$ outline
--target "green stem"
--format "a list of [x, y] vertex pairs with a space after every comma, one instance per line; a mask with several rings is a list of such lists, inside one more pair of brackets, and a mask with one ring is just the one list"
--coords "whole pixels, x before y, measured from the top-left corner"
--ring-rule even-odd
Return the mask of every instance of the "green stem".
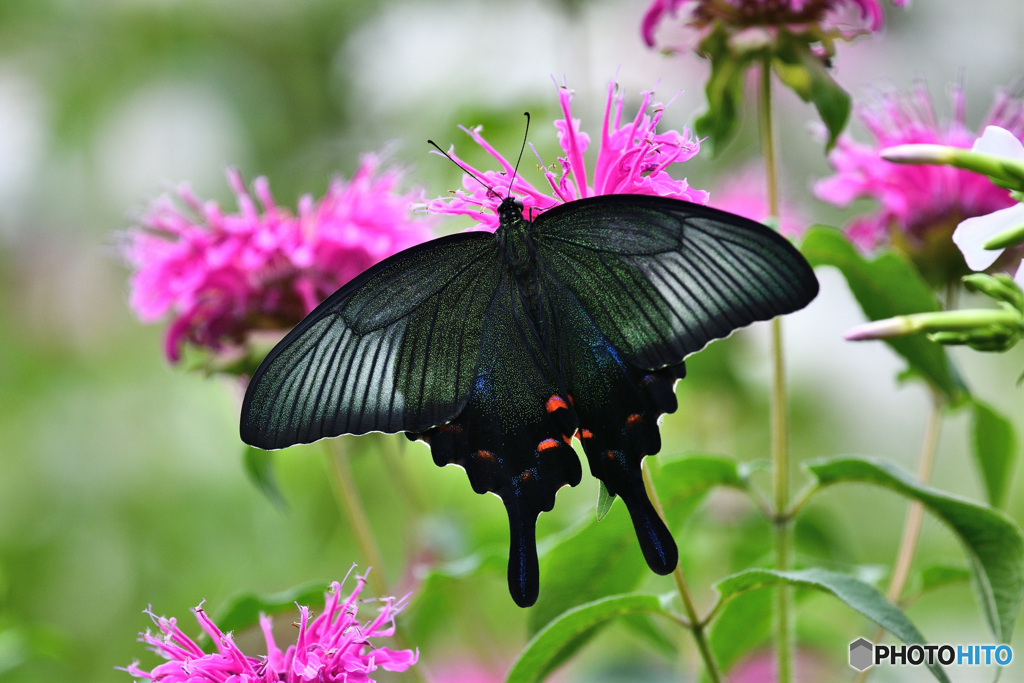
[[[916, 500], [909, 505], [895, 565], [887, 592], [887, 598], [892, 602], [897, 603], [902, 595], [910, 570], [918, 541], [923, 520], [924, 506]], [[918, 462], [917, 475], [919, 483], [927, 485], [930, 481], [934, 463], [942, 417], [942, 401], [934, 394]]]
[[336, 499], [349, 521], [357, 543], [368, 566], [374, 569], [368, 576], [377, 596], [387, 595], [385, 573], [380, 551], [372, 532], [361, 497], [353, 477], [346, 452], [340, 438], [326, 440], [334, 474]]
[[[792, 518], [788, 515], [790, 482], [789, 431], [781, 319], [776, 318], [771, 321], [771, 342], [773, 374], [770, 412], [772, 478], [775, 508], [774, 525], [776, 568], [782, 572], [791, 568], [793, 552], [792, 533]], [[765, 166], [769, 212], [776, 220], [779, 216], [779, 187], [772, 115], [770, 56], [766, 55], [762, 63], [759, 99], [759, 131]], [[781, 585], [776, 588], [776, 607], [775, 636], [777, 680], [781, 683], [789, 683], [793, 677], [792, 669], [794, 642], [793, 593], [789, 586]]]
[[[686, 626], [692, 633], [694, 640], [705, 665], [709, 680], [713, 683], [718, 683], [722, 680], [718, 665], [710, 648], [706, 633], [707, 620], [700, 620], [689, 588], [681, 567], [681, 562], [677, 562], [673, 575], [688, 621]], [[659, 517], [664, 521], [665, 517], [656, 491], [651, 480], [649, 471], [646, 466], [642, 466], [642, 475], [646, 491]]]
[[[901, 540], [897, 552], [897, 557], [886, 594], [887, 599], [894, 604], [901, 604], [901, 597], [907, 581], [919, 539], [923, 518], [924, 508], [920, 501], [914, 500], [909, 505], [905, 519]], [[920, 483], [926, 484], [930, 482], [933, 469], [942, 419], [943, 402], [937, 393], [933, 393], [931, 407], [918, 459], [917, 474]], [[870, 673], [870, 668], [863, 671], [854, 678], [855, 683], [865, 683]], [[884, 629], [879, 628], [874, 635], [873, 642], [878, 643], [884, 636]]]
[[[340, 438], [325, 439], [334, 475], [334, 491], [337, 502], [349, 520], [355, 538], [368, 568], [373, 568], [368, 577], [376, 596], [383, 597], [388, 595], [385, 572], [381, 554], [370, 526], [369, 521], [350, 466], [349, 457]], [[427, 683], [429, 677], [423, 665], [409, 668], [407, 673], [412, 679], [421, 683]], [[394, 645], [401, 649], [412, 649], [400, 629], [393, 634]]]
[[807, 485], [796, 494], [793, 499], [788, 510], [783, 513], [783, 517], [793, 520], [796, 516], [816, 493], [821, 490], [821, 485], [815, 482]]

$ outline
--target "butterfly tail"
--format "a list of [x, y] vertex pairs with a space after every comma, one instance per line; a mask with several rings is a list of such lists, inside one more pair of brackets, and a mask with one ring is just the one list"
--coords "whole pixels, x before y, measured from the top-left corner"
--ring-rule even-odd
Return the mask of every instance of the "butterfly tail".
[[510, 526], [510, 545], [507, 577], [510, 594], [517, 605], [526, 608], [536, 603], [539, 591], [539, 564], [536, 543], [536, 521], [538, 513], [520, 509], [516, 501], [510, 501], [511, 504], [506, 505]]
[[678, 549], [670, 532], [648, 498], [641, 482], [630, 493], [621, 495], [628, 510], [644, 557], [651, 570], [661, 575], [669, 574], [675, 569], [678, 562]]

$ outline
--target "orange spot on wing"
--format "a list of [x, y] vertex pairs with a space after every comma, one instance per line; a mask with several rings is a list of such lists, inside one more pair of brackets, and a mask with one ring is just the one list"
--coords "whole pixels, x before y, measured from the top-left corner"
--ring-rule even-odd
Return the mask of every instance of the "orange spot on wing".
[[628, 416], [626, 420], [627, 425], [631, 427], [635, 426], [643, 421], [643, 417], [639, 414], [634, 413]]
[[559, 444], [558, 441], [552, 438], [549, 438], [542, 441], [538, 444], [538, 451], [542, 452], [549, 449], [558, 447]]
[[581, 439], [589, 439], [593, 437], [593, 433], [587, 429], [580, 429], [579, 434]]
[[606, 458], [610, 460], [614, 460], [616, 457], [615, 451], [609, 450], [605, 453]]
[[462, 430], [460, 425], [452, 423], [445, 423], [438, 428], [440, 433], [452, 433], [456, 434], [461, 433]]
[[568, 405], [563, 398], [557, 395], [553, 395], [546, 401], [546, 409], [548, 413], [552, 413], [560, 409], [568, 409]]
[[563, 439], [565, 443], [571, 445], [572, 437], [573, 439], [574, 434], [571, 434], [567, 435], [563, 435]]
[[476, 452], [475, 457], [482, 460], [489, 461], [494, 461], [494, 455], [490, 451], [481, 449]]

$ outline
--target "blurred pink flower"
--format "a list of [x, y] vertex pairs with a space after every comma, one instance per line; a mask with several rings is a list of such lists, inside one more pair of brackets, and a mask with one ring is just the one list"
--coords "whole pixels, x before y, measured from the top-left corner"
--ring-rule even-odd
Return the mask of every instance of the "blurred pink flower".
[[[487, 664], [470, 658], [461, 658], [435, 663], [431, 662], [429, 680], [435, 683], [487, 683], [504, 680], [507, 666], [501, 665]], [[549, 677], [544, 680], [555, 680]]]
[[[965, 123], [965, 104], [963, 90], [956, 86], [952, 92], [953, 110], [950, 119], [940, 124], [926, 88], [919, 86], [908, 95], [891, 92], [885, 94], [872, 106], [858, 109], [860, 118], [874, 139], [872, 144], [859, 144], [846, 135], [840, 137], [828, 159], [837, 173], [815, 184], [815, 193], [820, 199], [845, 207], [857, 198], [872, 198], [881, 205], [878, 211], [855, 219], [844, 228], [851, 240], [865, 250], [873, 249], [887, 240], [893, 241], [913, 257], [938, 258], [931, 250], [948, 248], [953, 230], [964, 219], [989, 213], [1015, 204], [1008, 191], [995, 186], [984, 176], [950, 166], [898, 164], [880, 159], [879, 150], [897, 145], [924, 143], [969, 148], [977, 136]], [[1024, 133], [1024, 102], [1000, 91], [983, 125], [999, 125], [1019, 136]], [[923, 270], [928, 264], [918, 262]], [[959, 276], [951, 271], [949, 277]]]
[[[707, 205], [734, 213], [763, 223], [771, 215], [767, 198], [767, 183], [760, 166], [750, 165], [728, 174], [721, 182], [712, 189]], [[798, 209], [783, 202], [780, 211], [781, 216], [778, 228], [780, 233], [789, 238], [798, 238], [803, 232], [807, 221]]]
[[[658, 43], [655, 32], [666, 17], [679, 20], [689, 31], [688, 37], [680, 45], [662, 45], [667, 49], [677, 51], [693, 50], [720, 25], [727, 27], [733, 35], [754, 31], [782, 29], [791, 34], [814, 34], [820, 40], [839, 38], [849, 40], [859, 35], [875, 32], [883, 28], [884, 16], [880, 0], [654, 0], [649, 6], [642, 19], [641, 34], [647, 45], [653, 47]], [[908, 4], [909, 0], [892, 0], [894, 5], [903, 7]]]
[[321, 301], [347, 281], [381, 259], [431, 237], [430, 221], [412, 217], [408, 208], [414, 196], [396, 191], [402, 174], [393, 168], [377, 173], [378, 158], [367, 153], [351, 181], [333, 180], [321, 201], [303, 195], [296, 214], [274, 203], [266, 178], [258, 177], [253, 184], [258, 207], [237, 169], [228, 169], [228, 180], [237, 198], [238, 213], [224, 213], [215, 202], [201, 202], [185, 184], [178, 189], [178, 203], [165, 195], [153, 203], [140, 221], [140, 227], [130, 232], [122, 252], [132, 267], [130, 305], [142, 322], [156, 322], [169, 314], [173, 317], [165, 338], [165, 351], [172, 363], [178, 360], [185, 342], [219, 351], [225, 344], [239, 344], [254, 330], [289, 330]]
[[312, 619], [308, 607], [301, 606], [296, 643], [281, 652], [272, 635], [270, 618], [261, 614], [260, 623], [267, 644], [267, 655], [259, 657], [246, 655], [235, 645], [232, 635], [221, 632], [199, 605], [193, 610], [201, 627], [212, 640], [216, 652], [207, 654], [178, 627], [176, 619], [155, 616], [151, 610], [146, 610], [162, 634], [149, 633], [140, 634], [140, 640], [168, 661], [149, 671], [141, 670], [136, 662], [123, 670], [134, 676], [162, 683], [297, 683], [311, 681], [322, 683], [364, 683], [374, 681], [367, 675], [379, 668], [399, 672], [406, 670], [418, 661], [418, 652], [373, 646], [368, 639], [390, 637], [395, 633], [394, 617], [405, 605], [406, 598], [396, 602], [391, 598], [385, 599], [376, 618], [361, 625], [356, 619], [358, 598], [365, 584], [365, 577], [358, 577], [355, 590], [342, 602], [340, 596], [341, 584], [333, 582], [327, 594], [323, 613]]
[[[729, 683], [774, 683], [778, 680], [774, 654], [770, 651], [757, 651], [738, 662], [729, 672]], [[811, 651], [802, 648], [797, 650], [794, 664], [795, 670], [794, 680], [805, 681], [819, 681], [838, 680], [842, 678], [834, 667]]]
[[[698, 153], [700, 144], [688, 129], [658, 133], [656, 127], [662, 116], [664, 106], [655, 103], [653, 114], [646, 114], [653, 94], [645, 92], [638, 112], [632, 120], [622, 122], [623, 98], [613, 83], [609, 85], [603, 126], [601, 131], [593, 179], [588, 178], [584, 155], [590, 143], [590, 136], [580, 130], [580, 120], [572, 118], [570, 107], [572, 92], [563, 86], [557, 91], [564, 118], [554, 121], [559, 142], [566, 156], [557, 158], [561, 172], [558, 176], [539, 159], [552, 193], [546, 193], [516, 174], [509, 191], [523, 202], [525, 215], [530, 216], [530, 209], [543, 210], [564, 202], [604, 194], [640, 194], [666, 196], [701, 203], [706, 203], [707, 193], [690, 187], [685, 180], [674, 180], [666, 170], [670, 164], [689, 160]], [[437, 213], [472, 216], [484, 229], [495, 230], [499, 223], [496, 211], [509, 184], [508, 178], [514, 173], [514, 165], [493, 148], [482, 136], [479, 129], [463, 129], [468, 135], [498, 161], [502, 171], [481, 171], [465, 163], [450, 150], [450, 155], [492, 189], [488, 189], [467, 175], [463, 180], [464, 190], [427, 202], [427, 208]]]

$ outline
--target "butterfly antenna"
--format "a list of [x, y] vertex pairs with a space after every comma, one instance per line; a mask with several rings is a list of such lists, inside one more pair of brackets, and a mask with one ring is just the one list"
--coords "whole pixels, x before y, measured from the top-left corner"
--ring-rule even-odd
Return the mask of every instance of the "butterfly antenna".
[[508, 189], [506, 196], [511, 196], [512, 192], [512, 187], [518, 172], [518, 168], [523, 156], [523, 155], [528, 138], [528, 134], [530, 121], [530, 116], [529, 112], [524, 112], [524, 116], [526, 117], [526, 129], [524, 133], [524, 139], [521, 148]]
[[428, 139], [427, 143], [432, 146], [442, 155], [479, 183], [493, 195], [497, 197], [499, 196], [493, 189], [485, 183], [476, 175], [465, 166], [460, 163], [449, 154], [442, 149], [432, 140]]

